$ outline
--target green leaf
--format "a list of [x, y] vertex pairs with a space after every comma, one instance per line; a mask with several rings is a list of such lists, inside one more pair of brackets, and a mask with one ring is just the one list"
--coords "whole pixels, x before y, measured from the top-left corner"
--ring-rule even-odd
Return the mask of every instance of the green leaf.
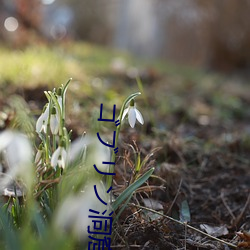
[[45, 230], [45, 224], [44, 220], [42, 216], [38, 211], [34, 211], [33, 218], [34, 223], [36, 226], [37, 231], [39, 236], [42, 237], [40, 236], [44, 236]]
[[117, 223], [116, 222], [119, 218], [122, 212], [123, 212], [131, 198], [132, 198], [133, 194], [134, 193], [131, 193], [125, 202], [122, 207], [119, 211], [115, 216], [113, 223]]
[[181, 203], [181, 207], [179, 212], [180, 214], [180, 221], [183, 222], [190, 222], [191, 218], [189, 206], [187, 200], [183, 200]]
[[13, 227], [12, 228], [8, 220], [8, 215], [0, 207], [0, 228], [2, 229], [4, 236], [7, 250], [21, 250], [21, 247], [18, 236], [16, 232]]
[[122, 192], [119, 196], [114, 202], [112, 205], [114, 211], [115, 210], [116, 210], [123, 201], [128, 197], [138, 188], [144, 183], [147, 181], [147, 180], [152, 174], [154, 170], [154, 168], [152, 168], [149, 170], [143, 175], [139, 178], [132, 184]]

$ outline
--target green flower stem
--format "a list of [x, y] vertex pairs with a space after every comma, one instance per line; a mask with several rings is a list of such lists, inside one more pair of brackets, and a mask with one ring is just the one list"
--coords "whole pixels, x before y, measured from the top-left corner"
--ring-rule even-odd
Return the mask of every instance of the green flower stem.
[[64, 147], [65, 145], [65, 149], [69, 149], [70, 143], [71, 143], [70, 136], [66, 128], [64, 126], [63, 129], [63, 137], [65, 140], [64, 139], [65, 143]]
[[63, 125], [63, 121], [62, 112], [59, 104], [55, 95], [55, 94], [50, 91], [48, 92], [56, 107], [58, 112], [59, 112], [59, 118], [60, 122], [58, 123], [60, 123], [59, 130], [59, 136], [62, 136], [63, 134], [63, 129], [62, 131]]
[[46, 163], [47, 165], [50, 161], [50, 149], [51, 151], [50, 144], [50, 137], [48, 132], [50, 128], [50, 117], [52, 109], [52, 102], [50, 97], [48, 93], [48, 92], [44, 91], [46, 92], [44, 92], [49, 102], [48, 104], [49, 106], [49, 114], [47, 126], [46, 130], [47, 132], [45, 134], [45, 151], [46, 159]]
[[65, 101], [66, 97], [65, 99], [67, 89], [70, 82], [71, 82], [72, 78], [70, 78], [67, 83], [63, 86], [62, 93], [62, 127], [66, 126], [65, 125], [64, 122], [65, 124], [65, 103], [66, 99]]
[[56, 149], [56, 135], [52, 135], [52, 145], [53, 153]]
[[[137, 93], [132, 94], [128, 97], [126, 99], [123, 103], [120, 113], [118, 117], [118, 118], [120, 121], [120, 125], [117, 126], [116, 131], [115, 144], [114, 148], [116, 148], [118, 144], [118, 140], [121, 126], [122, 124], [122, 120], [121, 120], [126, 106], [130, 101], [142, 93], [138, 92], [135, 92]], [[108, 175], [107, 178], [107, 187], [110, 187], [112, 184], [113, 179], [111, 175]], [[111, 158], [111, 162], [115, 162], [115, 153], [113, 150]], [[114, 171], [114, 165], [111, 165], [109, 171], [111, 173], [115, 172]]]

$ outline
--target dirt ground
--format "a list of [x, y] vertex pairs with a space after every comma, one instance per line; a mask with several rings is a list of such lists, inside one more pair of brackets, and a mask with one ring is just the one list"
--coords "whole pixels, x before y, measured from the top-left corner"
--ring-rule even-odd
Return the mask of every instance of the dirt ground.
[[[136, 125], [136, 129], [125, 128], [122, 132], [120, 139], [123, 143], [121, 144], [116, 166], [116, 176], [113, 189], [116, 197], [135, 177], [134, 151], [141, 153], [141, 159], [148, 156], [148, 160], [141, 171], [141, 174], [151, 167], [155, 167], [155, 172], [146, 185], [138, 189], [121, 214], [117, 223], [113, 230], [113, 236], [112, 249], [172, 250], [177, 249], [201, 250], [206, 249], [236, 249], [229, 244], [239, 245], [239, 249], [250, 248], [250, 235], [244, 235], [240, 238], [236, 232], [249, 232], [250, 228], [250, 107], [249, 83], [234, 83], [226, 77], [222, 83], [212, 83], [213, 79], [208, 78], [200, 82], [196, 80], [181, 80], [176, 76], [167, 76], [143, 79], [146, 83], [144, 87], [146, 104], [139, 100], [138, 108], [144, 106], [145, 120], [145, 126]], [[11, 90], [24, 96], [31, 109], [35, 110], [41, 107], [44, 101], [42, 88]], [[70, 126], [78, 132], [80, 115], [75, 114], [71, 118]], [[194, 230], [190, 226], [200, 230], [221, 240], [219, 241]], [[112, 76], [102, 76], [110, 81], [115, 78]], [[126, 79], [123, 87], [113, 87], [118, 91], [127, 84]], [[163, 215], [173, 218], [183, 224], [178, 223]], [[144, 209], [144, 207], [157, 211], [157, 213]]]
[[[245, 235], [244, 232], [250, 232], [250, 159], [249, 155], [250, 147], [249, 107], [250, 103], [250, 97], [245, 94], [249, 89], [249, 84], [233, 84], [227, 79], [223, 79], [223, 84], [219, 87], [215, 85], [208, 90], [193, 82], [182, 83], [182, 88], [165, 79], [165, 85], [161, 80], [148, 86], [147, 92], [150, 104], [153, 108], [157, 117], [154, 126], [148, 122], [146, 136], [137, 136], [139, 134], [128, 129], [127, 133], [131, 133], [130, 137], [123, 136], [126, 142], [136, 148], [145, 156], [157, 149], [145, 168], [155, 166], [154, 176], [150, 179], [147, 186], [135, 195], [119, 219], [119, 224], [115, 229], [114, 249], [200, 249], [235, 249], [230, 243], [240, 249], [249, 248], [249, 233]], [[130, 180], [135, 173], [131, 160], [132, 150], [125, 146], [122, 160], [118, 160], [117, 177], [118, 187], [126, 185], [126, 181]], [[182, 102], [177, 109], [171, 110], [165, 117], [160, 109], [164, 109], [160, 103], [165, 102], [166, 105], [178, 95]], [[186, 226], [144, 209], [140, 206], [147, 207], [181, 221], [188, 221]], [[222, 242], [211, 238], [192, 229], [188, 225], [222, 240]], [[233, 103], [225, 103], [230, 99], [242, 103], [236, 109]], [[216, 94], [219, 101], [212, 100]], [[243, 232], [240, 238], [236, 232]]]

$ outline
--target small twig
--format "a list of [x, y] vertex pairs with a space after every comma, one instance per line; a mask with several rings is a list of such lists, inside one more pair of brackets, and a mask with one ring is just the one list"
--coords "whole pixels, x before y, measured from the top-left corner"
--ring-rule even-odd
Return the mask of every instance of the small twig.
[[244, 214], [246, 211], [249, 205], [250, 201], [250, 194], [248, 194], [248, 197], [244, 207], [243, 208], [241, 212], [237, 217], [238, 218], [235, 218], [233, 222], [234, 222], [234, 225], [237, 226], [237, 225], [240, 221], [244, 215]]
[[[115, 246], [111, 246], [111, 248], [123, 248], [128, 246], [125, 245], [113, 245]], [[129, 245], [129, 247], [139, 248], [143, 247], [140, 245]]]
[[[122, 242], [123, 243], [126, 245], [127, 248], [128, 246], [127, 247], [128, 244], [124, 239], [117, 231], [116, 229], [116, 234], [120, 239]], [[119, 222], [118, 224], [117, 222], [117, 226], [119, 227], [119, 229], [122, 227]], [[123, 233], [122, 229], [120, 232], [123, 234]], [[123, 236], [125, 236], [124, 234]]]
[[162, 216], [170, 220], [187, 227], [188, 228], [198, 232], [212, 239], [220, 242], [234, 248], [237, 248], [237, 246], [233, 244], [220, 239], [210, 235], [200, 230], [189, 225], [185, 222], [182, 222], [172, 218], [173, 217], [168, 216], [154, 210], [140, 205], [137, 205], [133, 203], [132, 204], [128, 204], [128, 205], [138, 207], [136, 208], [144, 209], [146, 210]]
[[57, 178], [54, 180], [52, 180], [48, 183], [38, 192], [33, 196], [36, 198], [38, 198], [42, 193], [43, 192], [47, 189], [53, 186], [53, 184], [58, 183], [60, 182], [57, 180], [61, 178]]
[[221, 199], [224, 205], [233, 219], [234, 222], [236, 219], [236, 218], [233, 213], [229, 206], [228, 206], [224, 196], [224, 192], [222, 190], [220, 197], [221, 195]]
[[184, 222], [185, 230], [185, 234], [184, 245], [184, 249], [186, 250], [187, 248], [187, 222]]
[[159, 190], [163, 190], [164, 192], [165, 188], [160, 186], [149, 185], [147, 186], [139, 187], [135, 192], [135, 193], [139, 193], [144, 191], [145, 192], [151, 192], [158, 189]]
[[182, 179], [181, 179], [179, 184], [178, 189], [174, 198], [166, 214], [169, 214], [172, 209], [172, 208], [175, 203], [179, 193], [180, 193], [180, 191], [182, 184]]
[[60, 182], [60, 178], [58, 178], [51, 180], [52, 179], [42, 180], [39, 182], [42, 184], [55, 183], [59, 183]]

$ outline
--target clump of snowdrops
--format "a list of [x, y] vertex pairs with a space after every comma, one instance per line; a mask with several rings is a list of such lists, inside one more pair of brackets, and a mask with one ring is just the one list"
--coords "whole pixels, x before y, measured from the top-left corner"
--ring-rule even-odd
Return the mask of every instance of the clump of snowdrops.
[[[135, 178], [134, 182], [129, 186], [117, 197], [105, 192], [112, 184], [112, 175], [104, 176], [97, 173], [92, 165], [96, 164], [102, 172], [115, 172], [114, 165], [104, 166], [102, 162], [115, 162], [116, 154], [99, 141], [96, 135], [90, 135], [86, 133], [72, 142], [71, 137], [72, 131], [68, 131], [65, 125], [66, 105], [66, 93], [70, 83], [70, 79], [66, 84], [50, 91], [45, 91], [47, 102], [44, 107], [42, 113], [37, 120], [34, 131], [25, 134], [12, 130], [6, 130], [0, 133], [0, 168], [1, 172], [0, 191], [3, 197], [9, 197], [7, 201], [0, 199], [0, 249], [26, 250], [39, 249], [76, 249], [77, 247], [86, 248], [88, 239], [87, 227], [92, 223], [88, 217], [89, 209], [96, 208], [100, 211], [106, 209], [116, 211], [120, 207], [120, 212], [114, 214], [118, 216], [132, 196], [135, 190], [143, 184], [150, 176], [154, 170], [153, 168]], [[118, 144], [120, 128], [124, 123], [126, 115], [131, 128], [135, 126], [136, 120], [143, 124], [143, 118], [140, 112], [135, 106], [135, 98], [141, 93], [133, 93], [125, 100], [122, 106], [118, 118], [121, 124], [116, 127], [116, 133], [115, 148]], [[97, 185], [101, 198], [109, 205], [105, 206], [96, 198], [93, 185]], [[142, 166], [137, 161], [137, 170]]]

